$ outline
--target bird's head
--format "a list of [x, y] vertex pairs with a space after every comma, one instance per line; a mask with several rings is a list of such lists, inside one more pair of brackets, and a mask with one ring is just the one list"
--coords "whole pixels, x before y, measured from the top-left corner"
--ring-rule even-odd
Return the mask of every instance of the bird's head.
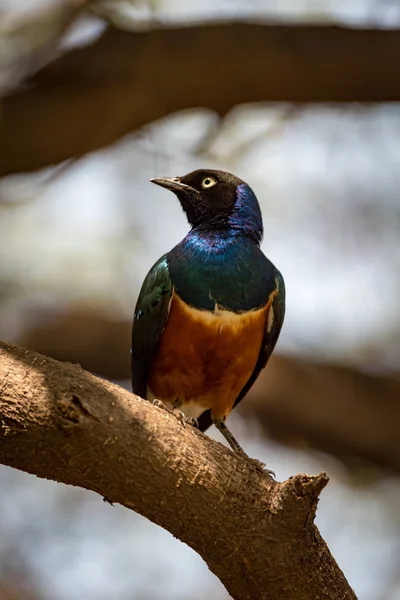
[[197, 230], [210, 231], [229, 230], [233, 232], [240, 232], [253, 238], [258, 243], [262, 240], [263, 228], [261, 213], [258, 201], [250, 186], [237, 177], [227, 172], [216, 170], [208, 170], [204, 169], [191, 172], [181, 177], [166, 177], [154, 178], [149, 181], [175, 192], [191, 226]]

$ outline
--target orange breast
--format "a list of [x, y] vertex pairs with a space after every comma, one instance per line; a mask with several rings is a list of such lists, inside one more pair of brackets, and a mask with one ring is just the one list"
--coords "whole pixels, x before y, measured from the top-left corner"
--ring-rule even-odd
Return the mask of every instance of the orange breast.
[[232, 409], [235, 400], [254, 370], [260, 351], [272, 298], [265, 308], [239, 315], [225, 311], [210, 312], [194, 309], [185, 304], [175, 293], [172, 299], [167, 325], [161, 337], [156, 357], [152, 366], [148, 383], [152, 394], [162, 401], [172, 403], [178, 398], [184, 403], [193, 403], [203, 409], [211, 408], [212, 417], [226, 417]]

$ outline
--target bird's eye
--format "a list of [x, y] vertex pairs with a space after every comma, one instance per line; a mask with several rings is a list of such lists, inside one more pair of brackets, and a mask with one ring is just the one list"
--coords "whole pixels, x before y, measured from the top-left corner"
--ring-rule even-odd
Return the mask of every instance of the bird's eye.
[[217, 182], [213, 177], [208, 176], [204, 178], [201, 183], [202, 188], [206, 189], [209, 188], [213, 187]]

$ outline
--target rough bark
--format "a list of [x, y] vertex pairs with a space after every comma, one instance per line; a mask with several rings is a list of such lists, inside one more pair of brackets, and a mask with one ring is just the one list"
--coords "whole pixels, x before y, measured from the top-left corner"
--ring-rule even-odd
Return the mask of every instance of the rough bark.
[[[388, 376], [370, 375], [349, 367], [318, 363], [296, 357], [285, 357], [274, 354], [266, 368], [238, 410], [246, 417], [257, 416], [269, 435], [287, 443], [306, 442], [311, 446], [337, 457], [351, 468], [372, 464], [400, 473], [400, 377], [395, 375]], [[129, 378], [129, 351], [131, 322], [107, 320], [103, 315], [75, 310], [51, 318], [47, 323], [43, 321], [24, 333], [16, 342], [22, 345], [62, 361], [79, 362], [85, 369], [114, 380]]]
[[87, 373], [78, 366], [58, 363], [54, 360], [6, 343], [0, 342], [0, 461], [4, 464], [47, 478], [90, 489], [143, 515], [167, 530], [198, 552], [235, 600], [307, 600], [311, 599], [350, 600], [355, 596], [316, 528], [314, 520], [318, 496], [328, 480], [324, 473], [317, 476], [297, 475], [282, 483], [274, 481], [266, 472], [262, 473], [251, 463], [189, 426], [184, 427], [174, 416], [114, 385]]
[[112, 143], [125, 134], [175, 111], [207, 106], [223, 116], [238, 103], [266, 101], [303, 102], [400, 101], [400, 72], [394, 59], [400, 53], [400, 31], [348, 29], [341, 27], [294, 25], [264, 25], [234, 22], [169, 28], [137, 32], [121, 31], [111, 28], [92, 46], [73, 51], [43, 69], [30, 88], [10, 96], [3, 101], [0, 128], [0, 175], [33, 170], [84, 154]]

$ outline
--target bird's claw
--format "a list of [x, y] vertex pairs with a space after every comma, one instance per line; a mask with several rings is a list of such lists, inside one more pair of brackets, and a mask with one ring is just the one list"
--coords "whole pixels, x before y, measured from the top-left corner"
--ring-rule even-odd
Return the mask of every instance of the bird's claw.
[[240, 447], [240, 450], [235, 451], [248, 461], [258, 472], [262, 472], [263, 474], [267, 474], [274, 479], [276, 477], [274, 472], [273, 471], [266, 468], [266, 464], [262, 462], [257, 459], [249, 457]]
[[170, 411], [184, 427], [187, 421], [187, 420], [184, 413], [178, 409], [175, 408]]
[[184, 413], [176, 407], [171, 409], [166, 406], [161, 400], [154, 399], [152, 403], [153, 405], [158, 407], [168, 412], [176, 417], [182, 424], [184, 426], [187, 424], [197, 428], [199, 427], [198, 420], [193, 417], [186, 417]]
[[162, 409], [168, 411], [166, 412], [170, 412], [166, 405], [160, 400], [156, 399], [154, 399], [152, 403], [153, 405], [158, 407]]
[[[276, 475], [274, 471], [271, 470], [266, 468], [264, 463], [264, 467], [261, 469], [262, 473], [266, 474], [270, 477], [275, 480], [276, 479]], [[262, 462], [261, 464], [263, 464]]]
[[258, 460], [253, 458], [249, 458], [249, 461], [253, 464], [257, 471], [268, 474], [271, 478], [275, 479], [276, 476], [274, 471], [270, 470], [266, 468], [266, 464]]

